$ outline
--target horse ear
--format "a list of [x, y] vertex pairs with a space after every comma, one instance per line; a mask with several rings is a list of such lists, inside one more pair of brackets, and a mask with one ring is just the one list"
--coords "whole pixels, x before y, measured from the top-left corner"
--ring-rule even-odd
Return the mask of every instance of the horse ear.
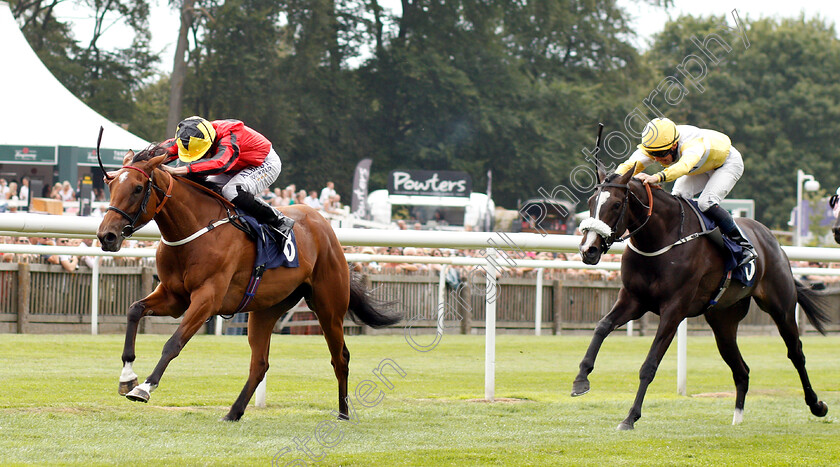
[[636, 169], [637, 163], [634, 163], [634, 164], [626, 173], [621, 176], [616, 180], [615, 179], [615, 183], [622, 184], [627, 184], [632, 178], [635, 173]]
[[129, 150], [126, 154], [124, 158], [123, 163], [124, 166], [129, 164], [133, 158], [135, 154], [133, 150]]
[[603, 183], [607, 175], [604, 169], [604, 168], [603, 164], [599, 163], [597, 165], [596, 163], [597, 173], [599, 183]]
[[152, 169], [156, 168], [163, 163], [168, 156], [167, 152], [162, 154], [154, 157], [150, 159], [149, 160], [149, 167]]

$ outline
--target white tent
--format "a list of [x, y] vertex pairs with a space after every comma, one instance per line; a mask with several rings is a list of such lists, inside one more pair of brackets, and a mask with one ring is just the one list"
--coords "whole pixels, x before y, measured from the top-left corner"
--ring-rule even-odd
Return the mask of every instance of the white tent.
[[[55, 78], [30, 47], [12, 14], [8, 3], [0, 0], [0, 63], [4, 64], [0, 79], [0, 154], [0, 162], [33, 163], [48, 163], [47, 157], [55, 163], [60, 147], [82, 148], [80, 160], [90, 158], [90, 149], [95, 147], [100, 125], [104, 128], [102, 146], [104, 159], [112, 160], [129, 149], [141, 149], [147, 146], [148, 142], [121, 128], [90, 108], [70, 92]], [[31, 153], [39, 151], [49, 153], [51, 147], [55, 153], [35, 156]]]

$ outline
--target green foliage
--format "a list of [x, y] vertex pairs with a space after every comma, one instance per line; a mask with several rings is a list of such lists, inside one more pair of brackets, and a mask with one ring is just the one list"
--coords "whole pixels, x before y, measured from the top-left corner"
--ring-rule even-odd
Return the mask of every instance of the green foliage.
[[[376, 0], [283, 0], [203, 0], [192, 31], [183, 114], [240, 119], [269, 137], [285, 163], [280, 185], [292, 183], [311, 190], [332, 179], [347, 201], [354, 166], [362, 157], [374, 159], [370, 189], [384, 188], [387, 174], [396, 168], [461, 170], [472, 174], [475, 190], [483, 191], [488, 169], [494, 173], [493, 194], [497, 205], [514, 208], [518, 201], [569, 186], [573, 175], [581, 186], [571, 192], [581, 200], [589, 195], [585, 170], [592, 170], [581, 151], [592, 146], [598, 122], [604, 122], [608, 131], [626, 132], [624, 118], [634, 111], [646, 118], [656, 116], [649, 103], [676, 121], [719, 130], [729, 135], [744, 157], [747, 170], [729, 197], [755, 198], [758, 220], [784, 229], [794, 202], [796, 168], [816, 175], [825, 188], [840, 185], [840, 175], [833, 171], [840, 143], [834, 137], [840, 116], [840, 49], [834, 28], [821, 19], [739, 19], [747, 32], [743, 39], [731, 16], [707, 17], [682, 16], [668, 22], [643, 56], [631, 46], [627, 14], [615, 0], [549, 0], [534, 2], [457, 0], [453, 2], [403, 0], [401, 15], [388, 16]], [[135, 46], [125, 51], [99, 51], [95, 39], [84, 49], [74, 42], [66, 25], [52, 18], [50, 4], [11, 2], [32, 46], [68, 87], [99, 111], [153, 141], [168, 137], [161, 123], [166, 108], [165, 79], [150, 78], [155, 56], [149, 52], [145, 28], [146, 0], [123, 0], [107, 6], [125, 15], [138, 32]], [[705, 64], [705, 76], [696, 83], [684, 77], [683, 65], [696, 73], [698, 60]], [[627, 134], [633, 144], [619, 149], [611, 163], [628, 156], [638, 137]], [[663, 84], [669, 79], [683, 86], [671, 90], [670, 102], [664, 102]], [[711, 57], [691, 40], [709, 42]], [[91, 8], [102, 12], [106, 5], [90, 0]], [[668, 1], [650, 0], [645, 3], [668, 6]]]
[[[709, 65], [703, 93], [687, 83], [689, 94], [681, 103], [666, 110], [676, 121], [717, 129], [729, 135], [744, 157], [745, 173], [729, 197], [756, 199], [756, 217], [771, 226], [781, 227], [786, 224], [795, 201], [797, 168], [815, 175], [825, 187], [838, 186], [840, 174], [833, 170], [839, 149], [835, 134], [834, 122], [840, 121], [840, 86], [835, 78], [840, 72], [840, 45], [834, 27], [821, 20], [788, 19], [776, 20], [765, 19], [747, 22], [748, 49], [735, 32], [721, 32], [726, 20], [732, 25], [732, 18], [717, 17], [701, 18], [682, 16], [668, 23], [647, 55], [660, 76], [673, 74], [676, 66], [690, 54], [699, 55]], [[715, 66], [691, 41], [691, 37], [704, 38], [715, 32], [732, 48], [728, 53], [717, 45], [711, 48], [723, 59]]]
[[167, 110], [170, 90], [168, 77], [162, 77], [137, 90], [135, 105], [130, 121], [133, 122], [130, 127], [133, 133], [149, 141], [160, 141], [173, 137], [166, 130]]
[[[11, 6], [31, 47], [61, 83], [74, 94], [90, 106], [110, 119], [128, 125], [132, 130], [137, 92], [154, 73], [153, 65], [160, 59], [149, 49], [148, 4], [146, 0], [127, 0], [103, 2], [96, 0], [85, 2], [96, 19], [91, 41], [85, 46], [79, 45], [72, 35], [69, 25], [56, 20], [52, 10], [55, 4], [42, 0], [28, 2], [12, 0]], [[107, 29], [105, 13], [118, 13], [135, 32], [131, 47], [123, 50], [99, 50], [97, 43]]]

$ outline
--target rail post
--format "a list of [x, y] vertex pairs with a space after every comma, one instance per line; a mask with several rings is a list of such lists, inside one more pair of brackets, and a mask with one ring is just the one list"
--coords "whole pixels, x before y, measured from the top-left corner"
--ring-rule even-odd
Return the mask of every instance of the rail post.
[[535, 335], [540, 337], [541, 333], [542, 323], [543, 283], [544, 269], [542, 268], [537, 269], [536, 286], [535, 309]]
[[561, 335], [562, 329], [562, 282], [560, 279], [553, 281], [553, 318], [552, 333], [555, 335]]
[[31, 280], [30, 265], [27, 263], [18, 263], [17, 311], [18, 318], [17, 325], [17, 333], [24, 334], [28, 332], [30, 304]]

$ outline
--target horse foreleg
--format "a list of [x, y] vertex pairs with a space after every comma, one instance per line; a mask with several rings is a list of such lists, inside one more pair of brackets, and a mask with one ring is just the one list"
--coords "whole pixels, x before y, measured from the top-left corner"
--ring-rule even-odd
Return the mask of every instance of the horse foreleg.
[[648, 387], [653, 380], [661, 360], [671, 343], [676, 333], [679, 322], [683, 319], [682, 315], [678, 316], [672, 311], [669, 313], [662, 309], [660, 323], [648, 354], [640, 370], [640, 383], [634, 403], [629, 412], [625, 420], [620, 423], [617, 429], [622, 430], [632, 430], [636, 421], [641, 417], [641, 407]]
[[640, 317], [645, 313], [638, 301], [623, 288], [619, 292], [618, 299], [609, 313], [600, 320], [596, 328], [592, 339], [584, 357], [579, 366], [580, 370], [573, 383], [572, 396], [579, 396], [587, 393], [590, 389], [588, 376], [593, 370], [596, 357], [605, 338], [614, 330], [632, 320]]
[[159, 284], [156, 289], [148, 296], [132, 304], [127, 313], [127, 321], [125, 341], [122, 356], [123, 368], [119, 380], [119, 394], [124, 396], [137, 386], [137, 376], [133, 369], [133, 363], [136, 357], [135, 352], [135, 344], [140, 318], [154, 315], [163, 316], [168, 315], [178, 317], [184, 308], [179, 306], [177, 299]]
[[264, 377], [269, 367], [268, 361], [271, 335], [276, 322], [286, 309], [272, 309], [259, 312], [252, 312], [249, 317], [248, 324], [248, 339], [251, 350], [251, 359], [248, 379], [240, 394], [223, 420], [236, 421], [241, 418], [255, 390]]
[[162, 376], [170, 361], [177, 357], [182, 349], [191, 338], [203, 325], [208, 318], [213, 315], [213, 311], [219, 308], [215, 295], [212, 291], [214, 287], [222, 288], [219, 284], [207, 285], [207, 282], [199, 291], [192, 294], [192, 300], [186, 312], [182, 321], [174, 333], [163, 347], [161, 358], [153, 371], [145, 381], [126, 394], [127, 399], [143, 402], [148, 402], [151, 392], [156, 389]]
[[736, 389], [735, 410], [732, 425], [740, 424], [743, 420], [745, 399], [749, 385], [749, 368], [743, 359], [736, 340], [738, 324], [747, 314], [751, 300], [747, 298], [729, 308], [717, 310], [706, 313], [705, 317], [714, 334], [719, 353], [731, 370]]

